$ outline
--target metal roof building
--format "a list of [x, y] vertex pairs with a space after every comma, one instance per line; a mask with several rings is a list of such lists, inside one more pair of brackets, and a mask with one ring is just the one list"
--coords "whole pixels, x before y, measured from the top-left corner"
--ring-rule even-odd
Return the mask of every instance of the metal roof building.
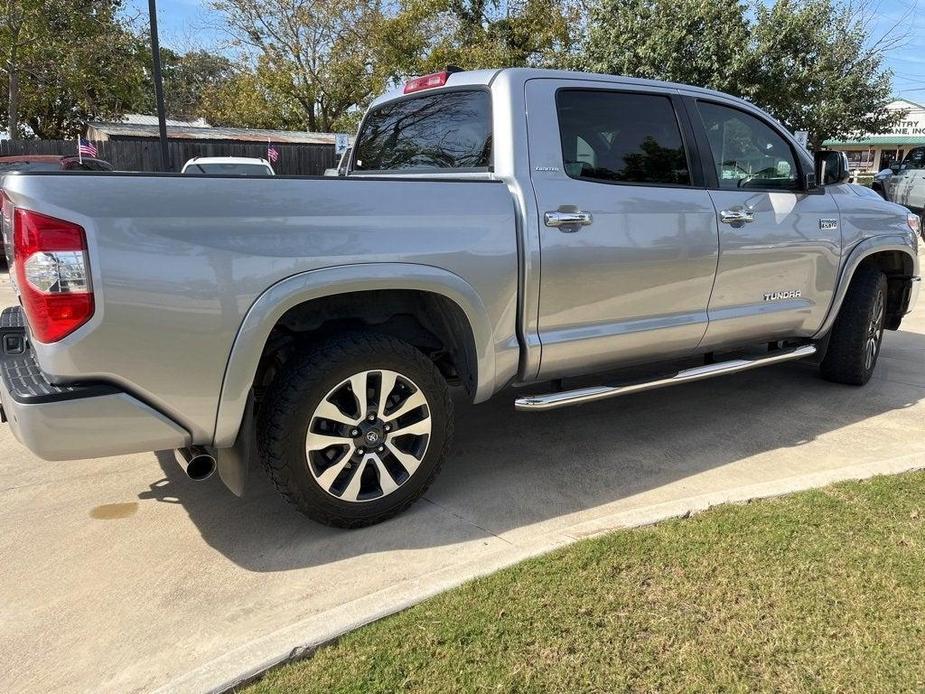
[[[299, 144], [334, 145], [336, 136], [332, 133], [315, 133], [299, 131], [214, 127], [202, 120], [192, 122], [167, 119], [167, 134], [169, 140], [193, 140], [222, 141], [246, 143], [265, 143], [269, 141], [282, 144]], [[137, 114], [128, 114], [121, 122], [91, 122], [87, 129], [87, 138], [94, 141], [137, 139], [158, 139], [158, 125], [156, 117]]]

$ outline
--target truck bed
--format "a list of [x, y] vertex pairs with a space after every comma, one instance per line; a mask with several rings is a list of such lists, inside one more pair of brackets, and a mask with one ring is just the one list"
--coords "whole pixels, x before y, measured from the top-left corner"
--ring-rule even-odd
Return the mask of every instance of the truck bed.
[[0, 183], [16, 207], [31, 209], [79, 224], [86, 230], [95, 312], [91, 320], [59, 343], [34, 344], [36, 360], [49, 380], [62, 385], [74, 380], [113, 384], [185, 427], [194, 443], [211, 443], [215, 432], [217, 407], [232, 347], [246, 314], [261, 294], [287, 278], [328, 268], [354, 266], [359, 274], [380, 264], [400, 263], [432, 267], [451, 273], [473, 288], [485, 307], [496, 342], [505, 355], [498, 366], [511, 377], [518, 361], [515, 328], [518, 260], [514, 203], [505, 185], [491, 181], [379, 178], [364, 179], [106, 174], [75, 176], [45, 173], [7, 176]]

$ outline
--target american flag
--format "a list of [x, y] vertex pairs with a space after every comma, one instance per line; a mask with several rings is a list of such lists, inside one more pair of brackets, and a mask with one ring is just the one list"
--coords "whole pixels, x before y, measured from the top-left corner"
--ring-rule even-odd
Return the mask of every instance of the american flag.
[[273, 145], [268, 142], [268, 148], [267, 152], [268, 158], [271, 163], [276, 163], [279, 157], [279, 152]]
[[91, 142], [79, 136], [78, 143], [78, 150], [80, 155], [92, 157], [96, 157], [98, 153], [97, 147]]

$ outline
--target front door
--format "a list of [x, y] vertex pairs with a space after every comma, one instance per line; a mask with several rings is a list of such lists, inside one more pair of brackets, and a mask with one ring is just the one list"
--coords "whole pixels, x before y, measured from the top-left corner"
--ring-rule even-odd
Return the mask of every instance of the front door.
[[596, 371], [608, 366], [680, 355], [694, 351], [706, 329], [706, 310], [716, 266], [717, 234], [714, 209], [691, 158], [692, 132], [675, 110], [680, 103], [672, 94], [637, 88], [606, 89], [598, 82], [590, 82], [537, 79], [527, 82], [530, 169], [540, 220], [541, 271], [538, 322], [542, 351], [539, 376], [546, 378]]
[[893, 201], [920, 211], [925, 204], [923, 200], [925, 196], [925, 147], [918, 147], [911, 150], [902, 163], [899, 171], [895, 178], [895, 185]]
[[701, 346], [710, 349], [761, 341], [810, 336], [820, 328], [832, 301], [840, 258], [841, 241], [839, 213], [830, 193], [803, 193], [800, 178], [809, 164], [768, 120], [729, 104], [697, 99], [691, 107], [699, 115], [713, 164], [710, 194], [718, 216], [720, 253], [715, 284], [709, 306], [710, 324]]

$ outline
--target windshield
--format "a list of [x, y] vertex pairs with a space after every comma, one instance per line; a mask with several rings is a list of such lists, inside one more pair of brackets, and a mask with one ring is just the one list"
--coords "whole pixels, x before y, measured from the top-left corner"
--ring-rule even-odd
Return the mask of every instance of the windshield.
[[184, 170], [184, 174], [194, 174], [198, 175], [209, 174], [260, 176], [268, 176], [273, 175], [271, 170], [266, 165], [258, 164], [234, 163], [191, 163]]
[[460, 90], [436, 93], [389, 102], [373, 110], [367, 115], [355, 146], [354, 171], [428, 171], [452, 169], [473, 171], [486, 170], [490, 167], [492, 140], [490, 94], [483, 90]]

